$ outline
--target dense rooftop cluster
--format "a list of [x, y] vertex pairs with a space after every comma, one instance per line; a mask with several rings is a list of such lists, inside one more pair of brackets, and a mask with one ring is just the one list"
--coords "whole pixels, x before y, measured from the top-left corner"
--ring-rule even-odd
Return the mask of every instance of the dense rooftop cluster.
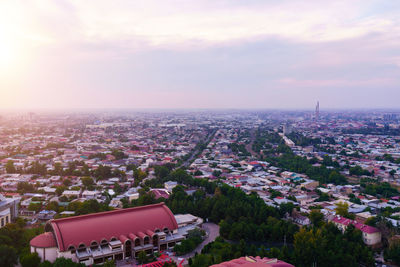
[[[285, 220], [303, 227], [314, 225], [318, 216], [324, 221], [331, 222], [344, 232], [351, 225], [362, 231], [364, 244], [379, 247], [382, 241], [389, 242], [400, 225], [400, 195], [398, 190], [400, 179], [400, 151], [399, 124], [396, 115], [384, 113], [321, 113], [318, 120], [306, 112], [221, 112], [136, 113], [132, 114], [54, 115], [4, 116], [0, 122], [0, 186], [3, 195], [19, 203], [19, 216], [28, 219], [28, 224], [36, 225], [52, 219], [141, 205], [168, 199], [177, 185], [185, 185], [185, 193], [190, 196], [199, 189], [204, 189], [202, 182], [188, 184], [186, 175], [190, 173], [196, 179], [209, 181], [239, 189], [248, 195], [255, 194], [268, 206], [278, 210]], [[388, 221], [391, 226], [390, 235], [381, 226]], [[175, 200], [172, 209], [181, 205]]]

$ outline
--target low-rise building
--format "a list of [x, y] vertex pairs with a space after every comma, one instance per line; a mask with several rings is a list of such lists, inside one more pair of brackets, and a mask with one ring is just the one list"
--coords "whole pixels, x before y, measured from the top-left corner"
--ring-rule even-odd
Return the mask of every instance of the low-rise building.
[[[100, 264], [110, 259], [119, 260], [138, 257], [139, 252], [144, 251], [149, 255], [155, 252], [162, 251], [173, 247], [182, 240], [185, 239], [188, 230], [193, 229], [186, 224], [182, 227], [179, 227], [177, 220], [167, 206], [163, 203], [159, 203], [151, 205], [110, 211], [80, 216], [57, 219], [48, 221], [45, 227], [46, 232], [32, 239], [30, 243], [32, 253], [37, 252], [42, 260], [55, 261], [56, 258], [61, 257], [69, 258], [76, 262], [80, 262], [87, 265]], [[186, 218], [194, 219], [188, 215], [185, 215]]]
[[381, 241], [381, 232], [377, 228], [349, 219], [339, 216], [335, 216], [332, 220], [333, 223], [343, 232], [346, 230], [349, 225], [354, 225], [355, 228], [359, 229], [362, 233], [362, 238], [365, 244], [368, 245], [375, 245], [380, 243]]
[[2, 195], [0, 193], [0, 228], [1, 228], [15, 220], [18, 216], [18, 203], [20, 202], [20, 198], [6, 198]]
[[164, 185], [165, 189], [166, 189], [170, 192], [172, 192], [172, 189], [178, 185], [178, 183], [174, 181], [168, 181], [164, 183]]

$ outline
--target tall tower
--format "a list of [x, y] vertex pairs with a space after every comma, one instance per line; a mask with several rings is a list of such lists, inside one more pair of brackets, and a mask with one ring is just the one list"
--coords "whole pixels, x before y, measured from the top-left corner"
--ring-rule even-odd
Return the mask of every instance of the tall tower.
[[319, 105], [319, 101], [317, 101], [317, 103], [315, 113], [315, 119], [318, 120], [319, 120], [320, 115], [319, 112], [319, 107], [320, 109]]

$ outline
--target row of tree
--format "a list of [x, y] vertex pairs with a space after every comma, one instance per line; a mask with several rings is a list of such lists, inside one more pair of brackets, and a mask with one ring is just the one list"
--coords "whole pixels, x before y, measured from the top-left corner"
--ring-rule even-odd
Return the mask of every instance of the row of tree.
[[240, 257], [248, 255], [275, 258], [288, 262], [298, 267], [321, 266], [331, 267], [352, 266], [374, 266], [374, 260], [372, 251], [364, 245], [360, 231], [351, 226], [343, 234], [332, 223], [324, 223], [321, 227], [303, 228], [294, 235], [294, 240], [293, 245], [277, 247], [267, 247], [263, 245], [250, 244], [243, 239], [239, 242], [227, 242], [221, 238], [217, 238], [214, 242], [209, 244], [203, 249], [201, 254], [195, 256], [190, 262], [190, 266], [195, 267], [203, 267]]

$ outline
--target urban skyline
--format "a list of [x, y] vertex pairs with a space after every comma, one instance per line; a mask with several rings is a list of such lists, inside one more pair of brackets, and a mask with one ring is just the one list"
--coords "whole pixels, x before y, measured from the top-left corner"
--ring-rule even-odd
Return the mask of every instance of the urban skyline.
[[366, 0], [134, 0], [0, 0], [0, 267], [228, 267], [321, 267], [359, 266], [372, 267], [400, 266], [400, 0]]

